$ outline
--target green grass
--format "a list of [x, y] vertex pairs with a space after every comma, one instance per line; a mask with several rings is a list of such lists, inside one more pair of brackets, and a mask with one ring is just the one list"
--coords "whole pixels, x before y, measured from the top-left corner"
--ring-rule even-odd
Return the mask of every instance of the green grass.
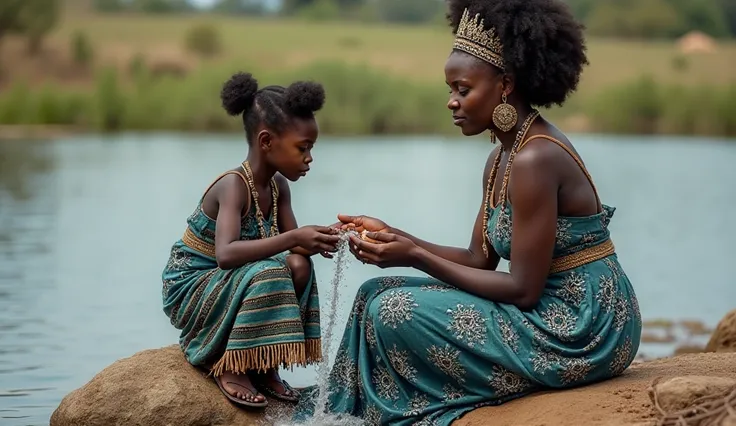
[[[449, 29], [442, 25], [413, 26], [255, 19], [206, 16], [68, 15], [48, 41], [48, 46], [64, 54], [74, 33], [85, 32], [94, 46], [95, 70], [87, 75], [40, 79], [18, 61], [5, 61], [16, 74], [0, 94], [0, 125], [63, 125], [100, 130], [155, 130], [240, 131], [241, 123], [225, 114], [218, 101], [222, 83], [236, 70], [252, 71], [262, 84], [287, 84], [297, 79], [312, 78], [325, 84], [328, 101], [318, 117], [324, 134], [456, 133], [445, 106], [448, 97], [442, 68], [453, 43]], [[736, 42], [721, 43], [713, 53], [682, 56], [672, 42], [630, 42], [590, 39], [589, 45], [590, 66], [585, 70], [579, 90], [564, 107], [543, 112], [564, 130], [614, 132], [699, 134], [736, 136], [736, 75], [731, 71], [736, 60]], [[201, 23], [212, 23], [220, 33], [223, 44], [221, 53], [213, 59], [201, 60], [183, 50], [187, 31]], [[145, 72], [136, 77], [130, 71], [132, 63], [147, 64], [154, 70], [162, 61], [186, 71], [182, 77], [157, 77]], [[41, 76], [51, 75], [50, 66], [38, 61]]]
[[[93, 90], [49, 84], [38, 89], [20, 82], [0, 96], [0, 125], [63, 125], [102, 131], [133, 130], [241, 131], [241, 120], [225, 115], [217, 95], [223, 82], [231, 72], [231, 66], [206, 66], [184, 78], [154, 77], [142, 71], [133, 83], [124, 82], [116, 68], [103, 69], [97, 75]], [[434, 85], [414, 82], [404, 77], [391, 77], [370, 67], [352, 66], [339, 61], [316, 63], [307, 67], [275, 72], [262, 72], [263, 84], [287, 84], [298, 78], [311, 78], [324, 82], [328, 99], [318, 118], [323, 133], [332, 135], [454, 133], [445, 104], [447, 93]], [[725, 86], [692, 86], [661, 84], [650, 78], [642, 78], [609, 87], [598, 96], [583, 100], [579, 99], [569, 107], [543, 112], [547, 117], [563, 123], [562, 130], [577, 130], [565, 126], [566, 119], [582, 115], [587, 121], [588, 130], [615, 133], [658, 133], [736, 136], [736, 84]]]
[[[318, 60], [340, 60], [352, 63], [364, 63], [386, 72], [433, 84], [444, 84], [443, 64], [452, 46], [452, 36], [448, 27], [441, 25], [417, 26], [328, 22], [315, 23], [296, 20], [277, 20], [212, 16], [107, 16], [79, 14], [67, 17], [52, 38], [65, 44], [75, 30], [85, 31], [91, 36], [99, 54], [109, 60], [126, 58], [138, 52], [154, 54], [165, 51], [181, 51], [186, 31], [198, 23], [212, 22], [221, 34], [224, 46], [221, 61], [243, 61], [244, 65], [255, 64], [267, 71], [302, 66]], [[694, 84], [704, 83], [719, 84], [734, 81], [733, 65], [736, 61], [736, 42], [721, 43], [716, 52], [688, 56], [683, 70], [674, 65], [680, 56], [674, 42], [640, 42], [592, 39], [588, 41], [590, 65], [583, 74], [580, 93], [593, 93], [604, 86], [629, 80], [644, 74], [654, 75], [659, 82]]]

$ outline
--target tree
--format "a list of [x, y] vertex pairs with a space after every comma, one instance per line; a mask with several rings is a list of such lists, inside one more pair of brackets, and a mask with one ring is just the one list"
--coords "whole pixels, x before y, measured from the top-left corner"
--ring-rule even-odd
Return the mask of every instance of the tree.
[[312, 4], [315, 0], [283, 0], [282, 5], [282, 13], [287, 14], [292, 14], [301, 9]]
[[146, 13], [166, 13], [190, 11], [194, 8], [187, 0], [132, 0], [129, 7], [133, 10]]
[[375, 0], [377, 4], [378, 12], [382, 20], [389, 22], [418, 23], [426, 22], [435, 18], [441, 11], [444, 5], [440, 1], [432, 0]]
[[[726, 37], [734, 33], [730, 27], [736, 13], [736, 1], [732, 0], [597, 0], [585, 22], [591, 33], [604, 36], [650, 38], [664, 37], [668, 38], [679, 37], [690, 31], [698, 30], [715, 37]], [[571, 5], [580, 8], [585, 0], [567, 0]], [[731, 15], [728, 14], [731, 7]]]
[[125, 10], [130, 6], [126, 0], [93, 0], [93, 7], [96, 11], [103, 12], [120, 12]]
[[718, 0], [717, 2], [720, 6], [724, 19], [729, 30], [732, 36], [736, 36], [736, 1], [732, 0]]
[[2, 41], [3, 37], [7, 36], [8, 34], [19, 30], [21, 13], [28, 0], [4, 0], [0, 2], [0, 44]]
[[598, 2], [597, 0], [566, 0], [573, 14], [578, 20], [582, 21], [586, 21], [595, 7]]
[[212, 5], [212, 11], [228, 14], [262, 15], [266, 13], [266, 8], [262, 0], [218, 0]]
[[60, 15], [60, 5], [58, 0], [25, 0], [19, 16], [18, 29], [28, 40], [28, 52], [33, 55], [37, 54], [40, 51], [44, 37], [57, 25]]
[[639, 38], [665, 38], [674, 36], [682, 26], [682, 16], [665, 0], [603, 0], [598, 2], [590, 15], [587, 24], [589, 31], [594, 35], [610, 37]]
[[0, 3], [0, 41], [6, 36], [12, 33], [21, 34], [28, 37], [28, 46], [29, 52], [33, 54], [38, 52], [42, 44], [43, 38], [54, 28], [58, 21], [60, 13], [60, 7], [59, 0], [2, 0]]
[[[321, 0], [283, 0], [282, 5], [282, 13], [287, 14], [292, 14], [302, 9], [309, 7], [316, 7], [320, 8], [323, 7]], [[343, 13], [358, 9], [364, 5], [364, 4], [374, 0], [331, 0], [337, 8]], [[405, 0], [396, 0], [400, 2]]]
[[729, 36], [730, 32], [726, 18], [724, 15], [724, 7], [713, 0], [668, 0], [671, 5], [675, 8], [682, 17], [682, 26], [676, 35], [679, 36], [693, 30], [701, 31], [715, 37], [724, 37]]

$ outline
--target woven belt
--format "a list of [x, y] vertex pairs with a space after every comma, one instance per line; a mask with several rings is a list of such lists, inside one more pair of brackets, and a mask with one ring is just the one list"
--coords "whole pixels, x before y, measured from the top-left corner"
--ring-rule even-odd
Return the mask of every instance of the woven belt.
[[182, 238], [182, 241], [186, 246], [203, 254], [210, 257], [215, 258], [215, 246], [201, 239], [194, 234], [188, 226]]
[[[558, 257], [553, 259], [551, 265], [549, 275], [551, 275], [573, 269], [595, 261], [603, 259], [615, 253], [615, 248], [612, 241], [609, 239], [602, 243], [565, 256]], [[511, 261], [508, 266], [511, 273]]]
[[603, 242], [599, 244], [568, 255], [553, 259], [550, 270], [550, 274], [554, 274], [576, 268], [595, 261], [603, 259], [615, 253], [615, 248], [613, 243], [609, 238]]

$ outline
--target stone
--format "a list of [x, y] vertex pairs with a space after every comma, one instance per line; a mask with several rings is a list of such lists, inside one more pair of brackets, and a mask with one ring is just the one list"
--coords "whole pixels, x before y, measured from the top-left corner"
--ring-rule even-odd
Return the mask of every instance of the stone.
[[651, 402], [648, 391], [652, 384], [659, 379], [660, 383], [675, 377], [688, 376], [709, 376], [736, 380], [736, 353], [696, 353], [641, 362], [631, 366], [619, 377], [581, 387], [563, 390], [552, 390], [540, 392], [493, 407], [485, 407], [474, 410], [456, 421], [452, 426], [484, 426], [489, 424], [488, 419], [493, 419], [493, 426], [566, 426], [570, 424], [592, 426], [654, 426], [658, 424], [659, 414]]
[[[163, 348], [143, 351], [115, 362], [100, 372], [89, 382], [66, 396], [51, 416], [50, 426], [125, 426], [273, 425], [292, 416], [290, 406], [269, 398], [269, 407], [264, 410], [247, 410], [236, 406], [224, 397], [213, 380], [204, 373], [188, 364], [178, 346], [169, 346]], [[700, 353], [642, 362], [631, 366], [619, 377], [590, 385], [564, 390], [551, 390], [537, 393], [494, 407], [485, 407], [474, 410], [454, 422], [454, 426], [479, 426], [488, 424], [488, 419], [493, 419], [494, 426], [520, 425], [545, 426], [570, 425], [570, 419], [587, 426], [654, 425], [658, 414], [649, 399], [647, 391], [657, 379], [662, 386], [669, 379], [686, 376], [707, 376], [724, 385], [728, 379], [736, 382], [736, 353]]]
[[718, 324], [706, 346], [705, 350], [708, 352], [736, 352], [736, 308], [725, 315]]
[[683, 376], [673, 378], [654, 384], [651, 389], [650, 395], [653, 398], [655, 394], [661, 408], [668, 413], [676, 412], [694, 405], [696, 400], [703, 397], [723, 393], [736, 387], [736, 379], [725, 377], [703, 376]]
[[50, 426], [156, 426], [255, 425], [259, 424], [272, 425], [275, 421], [268, 421], [283, 415], [287, 420], [291, 413], [287, 406], [271, 399], [266, 410], [246, 410], [238, 407], [226, 399], [212, 379], [200, 370], [191, 366], [186, 360], [179, 346], [173, 345], [159, 349], [147, 350], [117, 361], [101, 371], [89, 382], [66, 396], [51, 416]]

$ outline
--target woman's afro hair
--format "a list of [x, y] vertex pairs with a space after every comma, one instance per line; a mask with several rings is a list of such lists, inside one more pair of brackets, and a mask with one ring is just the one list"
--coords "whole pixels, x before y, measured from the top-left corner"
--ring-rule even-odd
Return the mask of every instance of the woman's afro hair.
[[574, 19], [567, 5], [561, 0], [448, 0], [449, 9], [447, 17], [455, 34], [464, 11], [467, 7], [471, 17], [478, 13], [484, 21], [486, 31], [493, 25], [503, 44], [503, 56], [507, 73], [515, 75], [515, 89], [523, 100], [536, 107], [548, 107], [554, 104], [562, 105], [569, 95], [576, 90], [583, 67], [588, 64], [584, 36], [584, 27]]

